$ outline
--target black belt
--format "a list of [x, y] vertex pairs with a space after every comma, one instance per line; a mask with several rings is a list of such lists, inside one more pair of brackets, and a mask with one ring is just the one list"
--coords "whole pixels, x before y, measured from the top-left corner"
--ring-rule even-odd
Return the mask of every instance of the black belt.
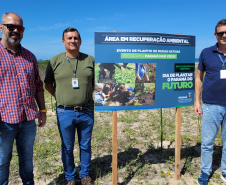
[[68, 106], [58, 105], [57, 108], [68, 110], [81, 111], [89, 108], [87, 107], [89, 106]]

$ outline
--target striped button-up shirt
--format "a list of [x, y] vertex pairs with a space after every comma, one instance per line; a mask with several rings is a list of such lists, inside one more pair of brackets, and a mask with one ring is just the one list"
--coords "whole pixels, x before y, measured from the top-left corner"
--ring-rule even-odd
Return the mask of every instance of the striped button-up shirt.
[[5, 122], [13, 124], [21, 122], [25, 120], [32, 120], [38, 117], [38, 112], [36, 103], [35, 98], [36, 93], [44, 91], [42, 82], [40, 78], [38, 68], [38, 64], [35, 56], [29, 51], [21, 46], [18, 49], [16, 53], [13, 53], [4, 46], [2, 44], [0, 38], [0, 119]]

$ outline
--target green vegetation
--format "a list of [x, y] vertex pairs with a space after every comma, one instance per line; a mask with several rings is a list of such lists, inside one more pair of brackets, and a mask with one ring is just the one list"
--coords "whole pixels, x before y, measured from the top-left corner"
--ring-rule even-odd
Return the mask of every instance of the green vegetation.
[[[135, 86], [135, 65], [130, 63], [130, 65], [129, 63], [123, 72], [122, 70], [117, 67], [115, 67], [115, 75], [114, 73], [113, 77], [116, 81], [116, 83], [127, 83], [125, 84], [129, 85], [134, 88]], [[99, 77], [99, 63], [97, 64], [95, 64], [95, 82], [97, 82]], [[122, 63], [118, 63], [121, 65], [122, 65]]]
[[[133, 64], [128, 64], [127, 67], [129, 67], [124, 69], [126, 70], [122, 72], [121, 69], [120, 69], [117, 67], [116, 66], [114, 78], [116, 79], [116, 83], [125, 83], [129, 85], [134, 88], [135, 86], [135, 65]], [[121, 63], [120, 65], [122, 65]]]
[[154, 93], [155, 91], [155, 83], [136, 83], [135, 87], [136, 85], [135, 92], [136, 92], [135, 96], [137, 97], [141, 94]]
[[39, 61], [38, 63], [40, 76], [42, 80], [43, 81], [44, 81], [45, 73], [46, 68], [49, 61], [50, 60], [46, 60], [44, 61]]

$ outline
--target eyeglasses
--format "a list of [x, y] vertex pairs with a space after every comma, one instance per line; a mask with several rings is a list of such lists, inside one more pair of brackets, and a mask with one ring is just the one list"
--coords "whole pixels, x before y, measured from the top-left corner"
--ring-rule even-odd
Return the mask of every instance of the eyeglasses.
[[25, 29], [23, 26], [21, 26], [10, 24], [1, 24], [5, 26], [6, 26], [9, 31], [14, 31], [16, 29], [21, 33], [23, 33]]
[[222, 37], [225, 33], [226, 35], [226, 32], [219, 32], [217, 33], [216, 33], [218, 37]]

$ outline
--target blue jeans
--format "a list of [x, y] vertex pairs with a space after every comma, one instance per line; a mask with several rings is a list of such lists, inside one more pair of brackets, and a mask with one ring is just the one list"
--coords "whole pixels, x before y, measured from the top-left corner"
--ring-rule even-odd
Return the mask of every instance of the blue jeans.
[[19, 160], [19, 173], [21, 178], [24, 185], [32, 184], [33, 185], [34, 184], [33, 165], [33, 148], [36, 132], [36, 127], [35, 120], [31, 120], [33, 121], [26, 121], [16, 124], [9, 124], [2, 121], [0, 121], [0, 133], [1, 131], [0, 138], [0, 185], [7, 185], [8, 183], [9, 171], [10, 162], [12, 157], [12, 152], [14, 139], [16, 139], [16, 143]]
[[225, 119], [226, 111], [226, 106], [222, 105], [208, 104], [203, 104], [203, 108], [202, 109], [203, 112], [202, 127], [201, 150], [201, 170], [205, 173], [209, 175], [212, 171], [212, 165], [213, 149], [214, 141], [218, 132], [220, 125], [221, 127], [222, 139], [223, 143], [221, 165], [222, 174], [226, 174], [226, 117]]
[[62, 143], [62, 159], [65, 175], [67, 181], [71, 180], [75, 180], [76, 176], [76, 168], [75, 168], [73, 151], [74, 147], [75, 137], [76, 128], [77, 128], [77, 132], [79, 145], [80, 149], [80, 161], [81, 169], [79, 173], [79, 177], [81, 178], [86, 176], [89, 175], [90, 171], [91, 155], [91, 143], [92, 131], [94, 123], [94, 114], [92, 110], [86, 109], [81, 111], [67, 110], [59, 108], [57, 108], [57, 121]]

